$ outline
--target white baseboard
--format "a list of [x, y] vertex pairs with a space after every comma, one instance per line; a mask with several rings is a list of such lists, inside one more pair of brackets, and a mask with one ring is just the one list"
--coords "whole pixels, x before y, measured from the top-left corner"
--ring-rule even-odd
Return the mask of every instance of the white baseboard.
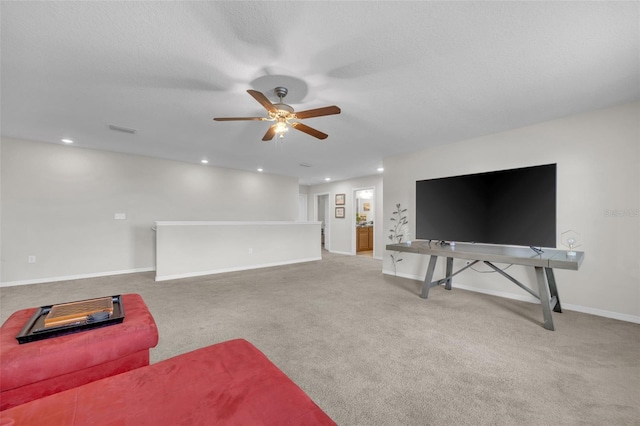
[[298, 259], [291, 261], [278, 262], [265, 264], [260, 264], [229, 268], [223, 268], [212, 270], [194, 272], [160, 276], [156, 275], [155, 281], [163, 281], [209, 275], [255, 269], [278, 266], [322, 260], [321, 257], [314, 258]]
[[640, 316], [625, 314], [602, 310], [594, 308], [584, 307], [577, 305], [562, 303], [562, 309], [595, 315], [628, 322], [640, 324]]
[[127, 270], [111, 271], [83, 274], [64, 276], [42, 278], [27, 280], [12, 281], [0, 283], [0, 287], [6, 287], [24, 285], [54, 282], [73, 280], [108, 276], [125, 274], [134, 273], [155, 271], [155, 267], [148, 267], [144, 268], [139, 268]]
[[[640, 316], [625, 314], [571, 304], [561, 303], [563, 310], [574, 311], [613, 319], [640, 324]], [[525, 295], [519, 295], [511, 293], [479, 288], [456, 284], [453, 288], [457, 288], [490, 295], [537, 304], [540, 304], [539, 300], [531, 296]], [[417, 276], [403, 273], [394, 273], [393, 271], [384, 269], [382, 272], [387, 275], [393, 275], [404, 278], [415, 280], [422, 282], [424, 281], [424, 277]]]

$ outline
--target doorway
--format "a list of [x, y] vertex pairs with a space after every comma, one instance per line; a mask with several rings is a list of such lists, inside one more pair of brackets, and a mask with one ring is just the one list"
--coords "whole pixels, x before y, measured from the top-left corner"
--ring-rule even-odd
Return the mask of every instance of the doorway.
[[321, 248], [330, 251], [331, 244], [330, 243], [330, 230], [329, 199], [329, 193], [319, 193], [314, 195], [314, 221], [318, 221], [321, 222]]
[[372, 187], [368, 188], [360, 188], [354, 190], [355, 229], [354, 238], [355, 254], [362, 256], [373, 257], [375, 244], [374, 225], [375, 219], [375, 188]]

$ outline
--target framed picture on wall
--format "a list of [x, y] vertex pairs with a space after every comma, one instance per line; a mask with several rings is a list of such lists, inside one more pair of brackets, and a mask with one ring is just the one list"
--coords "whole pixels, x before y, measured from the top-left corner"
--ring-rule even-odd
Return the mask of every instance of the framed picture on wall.
[[336, 194], [335, 199], [335, 204], [338, 205], [345, 205], [345, 194]]
[[336, 207], [335, 210], [335, 217], [338, 218], [345, 218], [345, 207]]

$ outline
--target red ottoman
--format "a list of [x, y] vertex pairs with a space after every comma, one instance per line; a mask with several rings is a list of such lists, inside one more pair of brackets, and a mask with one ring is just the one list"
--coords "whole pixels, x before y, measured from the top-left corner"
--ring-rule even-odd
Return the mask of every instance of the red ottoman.
[[38, 308], [33, 308], [17, 311], [10, 316], [0, 329], [0, 411], [23, 403], [85, 384], [103, 378], [148, 365], [149, 361], [149, 348], [157, 346], [158, 334], [155, 322], [142, 298], [137, 294], [126, 294], [121, 297], [125, 313], [124, 321], [120, 324], [19, 345], [16, 336]]
[[246, 340], [232, 340], [187, 353], [152, 365], [100, 380], [15, 407], [0, 413], [0, 424], [66, 426], [95, 424], [124, 425], [278, 425], [336, 425], [333, 421], [293, 382], [257, 349]]

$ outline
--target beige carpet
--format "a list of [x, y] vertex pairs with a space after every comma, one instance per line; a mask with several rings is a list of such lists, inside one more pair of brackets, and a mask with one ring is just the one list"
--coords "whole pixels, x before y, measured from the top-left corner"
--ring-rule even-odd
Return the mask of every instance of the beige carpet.
[[287, 266], [155, 283], [152, 272], [0, 289], [2, 322], [17, 309], [113, 294], [141, 293], [159, 326], [160, 344], [150, 353], [154, 362], [227, 339], [244, 338], [256, 345], [341, 425], [575, 425], [640, 425], [640, 325], [572, 312], [554, 313], [555, 333], [543, 329], [540, 306], [456, 289], [449, 292], [440, 287], [431, 290], [429, 301], [419, 298], [420, 282], [381, 275], [381, 262], [367, 257], [334, 255], [324, 252], [322, 261]]

